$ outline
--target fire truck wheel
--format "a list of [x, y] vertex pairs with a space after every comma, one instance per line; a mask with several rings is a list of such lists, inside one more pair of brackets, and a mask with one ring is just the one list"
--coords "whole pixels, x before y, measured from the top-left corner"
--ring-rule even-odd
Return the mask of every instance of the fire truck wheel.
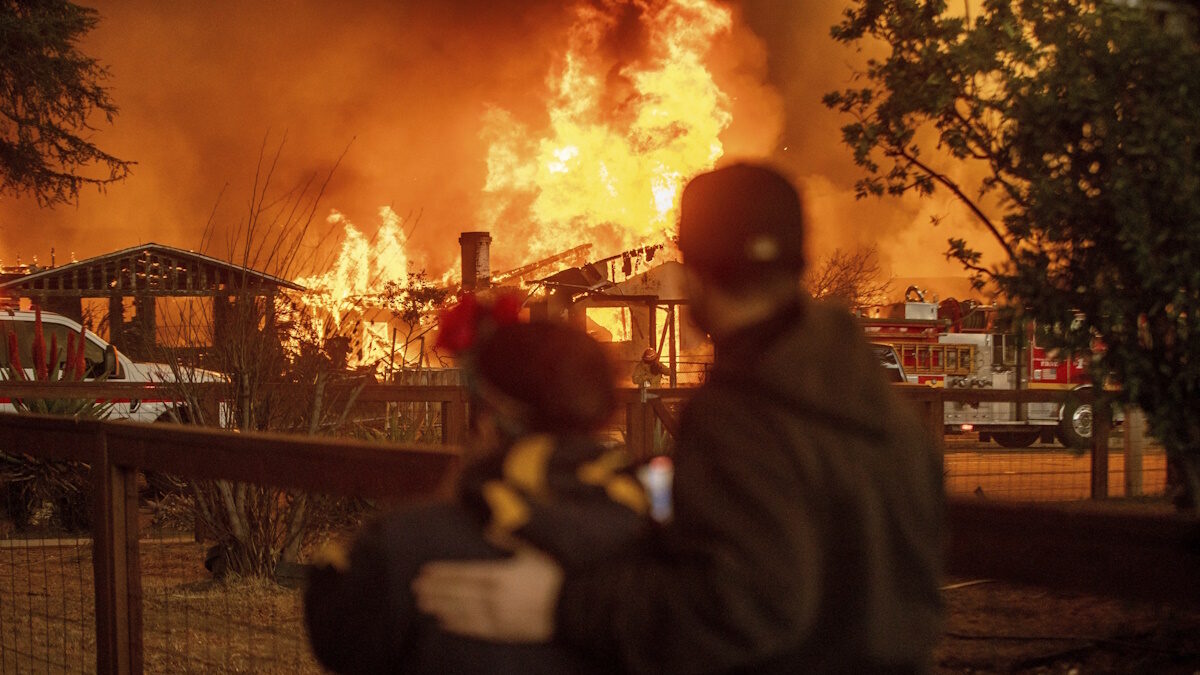
[[1066, 447], [1077, 450], [1087, 449], [1091, 446], [1092, 428], [1092, 407], [1090, 403], [1081, 402], [1076, 396], [1069, 396], [1064, 402], [1061, 418], [1057, 430], [1057, 439]]
[[1000, 432], [991, 433], [992, 437], [1001, 447], [1008, 448], [1025, 448], [1030, 446], [1039, 439], [1040, 433], [1039, 429], [1024, 431]]

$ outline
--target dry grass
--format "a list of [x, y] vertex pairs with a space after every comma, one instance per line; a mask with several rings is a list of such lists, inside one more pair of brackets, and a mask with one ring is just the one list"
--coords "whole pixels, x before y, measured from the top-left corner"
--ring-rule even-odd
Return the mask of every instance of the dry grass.
[[[937, 673], [1200, 672], [1200, 606], [1170, 608], [987, 581], [945, 590], [949, 615], [945, 636], [934, 655]], [[320, 673], [307, 646], [299, 591], [260, 581], [213, 581], [202, 565], [206, 545], [162, 539], [142, 543], [145, 673]], [[10, 547], [0, 547], [0, 673], [95, 672], [94, 612], [90, 544], [85, 540], [46, 545], [8, 540]]]
[[[142, 544], [144, 665], [146, 673], [321, 673], [309, 650], [303, 627], [300, 591], [257, 580], [212, 581], [203, 565], [205, 545], [193, 543], [146, 544]], [[90, 544], [66, 546], [16, 547], [0, 552], [0, 673], [95, 672], [94, 603]]]

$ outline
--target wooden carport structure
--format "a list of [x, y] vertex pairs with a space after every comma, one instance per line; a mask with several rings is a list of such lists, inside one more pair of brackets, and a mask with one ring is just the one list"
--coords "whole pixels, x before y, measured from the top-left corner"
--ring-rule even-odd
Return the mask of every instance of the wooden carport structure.
[[[155, 301], [159, 298], [212, 298], [211, 327], [214, 341], [219, 340], [235, 302], [264, 300], [266, 326], [274, 323], [274, 298], [281, 290], [304, 291], [302, 286], [272, 275], [191, 251], [153, 243], [147, 243], [30, 274], [0, 283], [0, 294], [14, 298], [28, 298], [43, 309], [68, 316], [83, 323], [83, 298], [105, 298], [108, 302], [109, 341], [137, 361], [153, 357], [157, 327]], [[131, 323], [124, 320], [125, 298], [133, 298], [136, 313]]]

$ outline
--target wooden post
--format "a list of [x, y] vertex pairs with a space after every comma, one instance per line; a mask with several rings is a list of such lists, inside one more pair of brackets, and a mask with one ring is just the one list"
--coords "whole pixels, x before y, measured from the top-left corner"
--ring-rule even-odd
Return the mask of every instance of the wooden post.
[[638, 401], [627, 403], [626, 412], [626, 450], [630, 458], [636, 462], [645, 461], [652, 457], [654, 448], [653, 435], [654, 423], [654, 414], [649, 403]]
[[119, 293], [112, 293], [108, 299], [108, 321], [109, 329], [108, 342], [114, 345], [119, 349], [126, 349], [124, 337], [124, 309], [123, 296]]
[[945, 421], [944, 402], [941, 395], [941, 389], [933, 389], [923, 405], [925, 420], [932, 444], [935, 451], [939, 456], [944, 453]]
[[1108, 497], [1108, 444], [1111, 427], [1111, 407], [1106, 396], [1101, 391], [1092, 396], [1092, 416], [1093, 422], [1092, 433], [1091, 466], [1091, 499], [1104, 499]]
[[463, 445], [467, 437], [468, 414], [466, 401], [458, 400], [456, 401], [442, 401], [441, 406], [442, 428], [442, 436], [441, 440], [443, 445]]
[[667, 307], [668, 314], [667, 321], [668, 325], [669, 371], [669, 385], [673, 388], [677, 386], [677, 369], [676, 318], [676, 304], [669, 304]]
[[1125, 410], [1124, 429], [1124, 484], [1126, 497], [1132, 497], [1141, 496], [1143, 492], [1143, 449], [1145, 437], [1145, 418], [1140, 409], [1133, 406], [1127, 406]]
[[157, 342], [156, 297], [148, 293], [144, 293], [136, 297], [136, 319], [139, 329], [139, 338], [142, 344], [137, 346], [142, 353], [142, 359], [151, 357]]
[[659, 348], [657, 341], [657, 303], [652, 302], [647, 302], [648, 318], [648, 339], [649, 347], [657, 352]]
[[98, 430], [94, 439], [99, 460], [92, 464], [92, 476], [94, 487], [93, 566], [94, 570], [97, 652], [97, 672], [102, 673], [137, 674], [142, 673], [142, 595], [138, 538], [138, 514], [136, 469], [114, 465], [110, 459], [103, 430]]

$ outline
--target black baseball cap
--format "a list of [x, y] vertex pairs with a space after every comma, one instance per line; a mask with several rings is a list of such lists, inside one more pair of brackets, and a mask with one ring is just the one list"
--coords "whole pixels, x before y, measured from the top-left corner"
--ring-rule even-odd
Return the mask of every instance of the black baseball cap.
[[777, 271], [798, 272], [804, 268], [804, 220], [799, 194], [790, 181], [777, 171], [767, 166], [739, 163], [696, 176], [685, 186], [681, 199], [678, 242], [686, 264], [706, 276], [725, 282], [753, 280]]

